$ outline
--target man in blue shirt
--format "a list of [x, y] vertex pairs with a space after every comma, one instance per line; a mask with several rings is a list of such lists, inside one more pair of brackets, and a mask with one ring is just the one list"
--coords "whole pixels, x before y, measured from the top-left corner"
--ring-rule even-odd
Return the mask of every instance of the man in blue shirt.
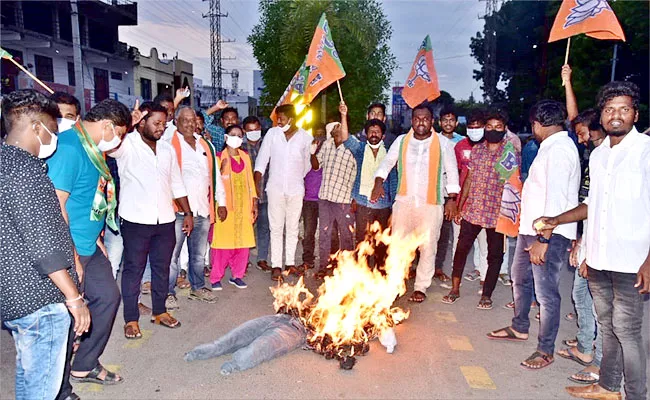
[[115, 212], [116, 206], [115, 185], [102, 153], [117, 147], [132, 122], [130, 111], [124, 105], [114, 100], [108, 99], [99, 103], [89, 111], [82, 121], [78, 121], [72, 128], [58, 135], [58, 150], [47, 161], [49, 169], [48, 174], [54, 185], [64, 218], [70, 227], [75, 250], [75, 261], [84, 273], [79, 275], [93, 323], [91, 332], [83, 336], [75, 356], [70, 373], [72, 382], [88, 382], [102, 384], [122, 382], [121, 377], [107, 370], [98, 362], [108, 341], [120, 301], [120, 293], [113, 277], [111, 265], [107, 257], [105, 248], [100, 239], [100, 235], [105, 223], [116, 228]]
[[[388, 221], [397, 189], [397, 176], [395, 168], [391, 171], [388, 178], [384, 182], [384, 191], [387, 195], [374, 203], [370, 203], [370, 197], [374, 183], [374, 174], [377, 168], [387, 153], [383, 140], [386, 133], [386, 126], [380, 119], [372, 119], [367, 121], [364, 127], [367, 137], [367, 142], [362, 142], [354, 136], [349, 136], [347, 131], [343, 129], [342, 136], [343, 144], [353, 155], [357, 163], [357, 172], [352, 194], [356, 218], [356, 244], [364, 240], [368, 229], [375, 221], [379, 222], [383, 231], [388, 225]], [[382, 259], [380, 254], [377, 258]]]

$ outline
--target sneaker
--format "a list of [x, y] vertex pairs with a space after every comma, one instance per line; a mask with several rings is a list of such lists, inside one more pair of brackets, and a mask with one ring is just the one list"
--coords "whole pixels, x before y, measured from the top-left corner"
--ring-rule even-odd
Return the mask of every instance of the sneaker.
[[230, 278], [229, 281], [229, 283], [235, 286], [240, 289], [243, 289], [247, 288], [247, 284], [240, 278], [234, 278], [236, 279]]
[[259, 260], [256, 265], [256, 268], [261, 271], [266, 273], [271, 272], [271, 268], [272, 269], [268, 264], [266, 260]]
[[188, 298], [192, 300], [199, 300], [211, 304], [216, 303], [218, 297], [211, 293], [211, 290], [205, 287], [201, 288], [196, 290], [191, 290]]
[[222, 290], [222, 286], [221, 282], [211, 283], [211, 290], [214, 291], [220, 291]]
[[171, 310], [175, 309], [179, 309], [179, 307], [176, 296], [171, 294], [169, 294], [166, 299], [165, 304], [166, 309]]
[[151, 292], [151, 282], [144, 282], [142, 285], [141, 290], [141, 294], [150, 294]]
[[505, 286], [511, 286], [511, 282], [510, 278], [508, 274], [500, 274], [499, 277], [499, 281]]
[[480, 272], [477, 270], [475, 270], [470, 273], [466, 274], [464, 277], [464, 279], [470, 281], [474, 281], [480, 278]]
[[283, 280], [282, 276], [282, 272], [281, 268], [276, 268], [275, 266], [272, 270], [271, 280], [276, 281], [281, 281]]

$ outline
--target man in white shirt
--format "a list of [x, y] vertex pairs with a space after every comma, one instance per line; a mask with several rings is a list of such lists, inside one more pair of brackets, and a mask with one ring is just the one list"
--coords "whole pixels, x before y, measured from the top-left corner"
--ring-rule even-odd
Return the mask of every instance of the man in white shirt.
[[154, 104], [144, 118], [145, 124], [142, 132], [128, 134], [117, 149], [108, 154], [117, 160], [120, 182], [120, 216], [122, 220], [121, 231], [124, 241], [124, 256], [122, 280], [122, 294], [124, 307], [125, 335], [126, 339], [136, 339], [142, 337], [139, 326], [138, 298], [140, 291], [140, 282], [149, 256], [152, 275], [152, 322], [172, 328], [180, 327], [180, 322], [166, 312], [165, 299], [168, 290], [169, 270], [173, 250], [176, 242], [175, 227], [176, 216], [173, 205], [174, 200], [185, 215], [182, 231], [189, 236], [193, 228], [193, 219], [179, 167], [172, 146], [166, 142], [159, 140], [165, 128], [166, 111], [162, 106]]
[[[186, 236], [182, 229], [184, 216], [177, 212], [176, 217], [176, 243], [170, 268], [169, 283], [169, 292], [166, 302], [167, 308], [178, 308], [175, 290], [176, 282], [180, 269], [180, 257], [182, 248], [186, 238], [189, 258], [188, 267], [188, 276], [191, 287], [189, 299], [199, 300], [209, 303], [215, 303], [217, 299], [210, 289], [205, 287], [204, 267], [206, 250], [208, 246], [208, 234], [211, 223], [215, 223], [215, 212], [223, 221], [227, 215], [225, 190], [221, 179], [220, 168], [215, 166], [216, 155], [213, 147], [196, 132], [196, 114], [193, 109], [187, 106], [181, 106], [176, 112], [176, 122], [177, 130], [171, 138], [170, 143], [175, 151], [176, 159], [180, 168], [190, 207], [193, 211], [194, 228], [191, 234]], [[221, 206], [215, 211], [215, 204], [215, 200]]]
[[[419, 302], [426, 300], [426, 290], [431, 284], [434, 273], [437, 244], [444, 215], [454, 217], [457, 211], [456, 198], [460, 190], [456, 157], [448, 143], [448, 139], [434, 132], [432, 128], [433, 115], [427, 103], [413, 108], [412, 119], [412, 131], [397, 138], [391, 146], [386, 156], [375, 173], [375, 181], [371, 196], [371, 203], [386, 195], [382, 185], [392, 168], [397, 165], [399, 184], [395, 202], [393, 206], [392, 225], [395, 234], [402, 235], [418, 233], [424, 236], [424, 243], [419, 247], [420, 255], [417, 270], [414, 291], [408, 301]], [[446, 173], [446, 184], [443, 184], [443, 177]], [[448, 199], [445, 203], [445, 191]]]
[[553, 363], [554, 346], [559, 327], [561, 299], [559, 288], [560, 272], [567, 267], [571, 241], [576, 239], [577, 223], [567, 224], [553, 232], [549, 230], [538, 236], [532, 221], [544, 215], [558, 215], [578, 205], [578, 194], [581, 172], [580, 161], [576, 146], [564, 129], [567, 113], [565, 106], [558, 101], [542, 100], [532, 107], [530, 117], [534, 137], [541, 145], [523, 187], [519, 233], [512, 265], [513, 293], [515, 305], [515, 313], [511, 326], [489, 333], [488, 338], [504, 340], [527, 340], [530, 325], [529, 314], [534, 289], [537, 300], [540, 304], [541, 316], [537, 350], [520, 364], [528, 370], [538, 370]]
[[645, 294], [650, 293], [650, 138], [638, 132], [634, 125], [639, 118], [639, 89], [634, 83], [613, 81], [604, 86], [598, 94], [598, 106], [601, 110], [600, 122], [608, 137], [589, 156], [590, 185], [588, 197], [577, 207], [556, 217], [538, 219], [539, 229], [561, 229], [562, 225], [585, 219], [589, 222], [583, 241], [586, 245], [586, 262], [581, 265], [581, 273], [588, 281], [601, 330], [603, 351], [599, 383], [583, 387], [568, 387], [567, 391], [574, 397], [594, 399], [621, 399], [621, 378], [625, 377], [626, 399], [647, 399], [646, 354], [642, 337], [642, 332]]
[[268, 164], [269, 168], [269, 178], [266, 186], [271, 242], [272, 280], [278, 281], [282, 279], [282, 270], [283, 232], [286, 226], [286, 236], [284, 246], [287, 271], [295, 266], [295, 257], [304, 192], [304, 177], [311, 168], [310, 159], [310, 150], [312, 138], [307, 132], [295, 125], [295, 110], [293, 104], [279, 106], [276, 110], [277, 118], [277, 126], [268, 130], [263, 141], [256, 161], [254, 177], [257, 190], [261, 190], [262, 179]]

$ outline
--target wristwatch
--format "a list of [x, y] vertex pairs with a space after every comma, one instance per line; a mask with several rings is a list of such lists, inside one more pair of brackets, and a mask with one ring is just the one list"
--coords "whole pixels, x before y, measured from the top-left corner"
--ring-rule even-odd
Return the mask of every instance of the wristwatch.
[[180, 214], [184, 216], [193, 216], [193, 212], [189, 211], [191, 212], [181, 212]]
[[538, 235], [537, 237], [537, 241], [543, 244], [548, 244], [550, 241], [550, 239], [548, 239], [541, 235]]

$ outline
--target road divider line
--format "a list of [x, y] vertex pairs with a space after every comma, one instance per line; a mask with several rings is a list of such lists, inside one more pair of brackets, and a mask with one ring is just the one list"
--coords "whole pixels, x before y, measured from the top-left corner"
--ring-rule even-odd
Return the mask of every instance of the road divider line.
[[485, 368], [478, 366], [460, 366], [461, 371], [465, 378], [469, 386], [474, 389], [479, 389], [496, 390], [496, 386], [485, 369]]

